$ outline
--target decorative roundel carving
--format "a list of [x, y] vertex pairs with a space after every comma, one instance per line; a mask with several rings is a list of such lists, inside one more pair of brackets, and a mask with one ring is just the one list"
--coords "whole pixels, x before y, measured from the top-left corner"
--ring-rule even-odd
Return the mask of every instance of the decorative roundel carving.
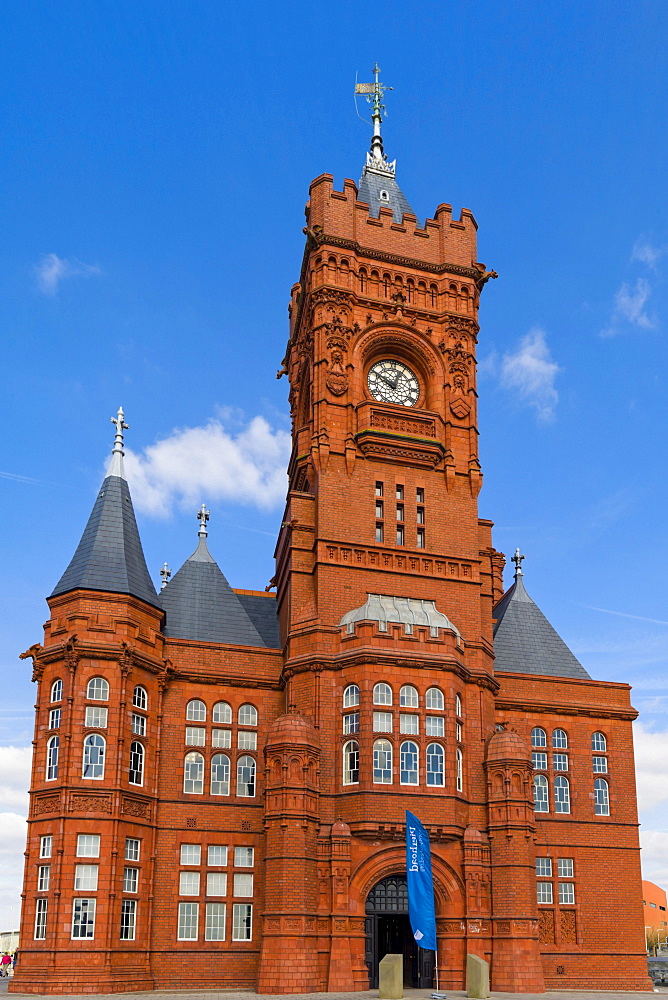
[[369, 370], [367, 377], [367, 385], [372, 396], [377, 400], [384, 402], [411, 407], [416, 405], [420, 395], [420, 387], [418, 379], [414, 372], [404, 363], [393, 359], [383, 359], [374, 363]]

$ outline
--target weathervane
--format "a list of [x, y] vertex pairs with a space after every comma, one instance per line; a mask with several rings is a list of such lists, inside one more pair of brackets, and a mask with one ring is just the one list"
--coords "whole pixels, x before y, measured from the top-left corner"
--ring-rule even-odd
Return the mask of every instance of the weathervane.
[[382, 171], [394, 173], [394, 163], [389, 165], [384, 154], [380, 127], [386, 110], [383, 100], [385, 92], [394, 89], [381, 83], [379, 79], [380, 69], [376, 62], [372, 70], [376, 82], [365, 84], [356, 82], [354, 95], [364, 95], [371, 107], [371, 116], [373, 124], [373, 134], [371, 142], [371, 151], [367, 155], [367, 167], [373, 167]]
[[163, 566], [160, 571], [160, 575], [162, 579], [161, 588], [159, 589], [163, 590], [167, 585], [171, 576], [171, 571], [168, 566], [167, 562], [164, 562]]
[[521, 564], [525, 557], [520, 551], [519, 547], [517, 547], [515, 553], [511, 558], [516, 566], [515, 577], [523, 576]]
[[205, 503], [203, 503], [197, 512], [197, 518], [200, 523], [200, 526], [197, 535], [205, 539], [208, 534], [206, 525], [210, 517], [210, 513], [207, 509]]

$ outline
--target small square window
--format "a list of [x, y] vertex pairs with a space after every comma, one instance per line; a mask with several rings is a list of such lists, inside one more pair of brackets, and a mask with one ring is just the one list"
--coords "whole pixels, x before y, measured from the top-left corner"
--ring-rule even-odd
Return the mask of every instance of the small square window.
[[231, 731], [224, 729], [214, 729], [212, 732], [212, 747], [217, 748], [231, 748]]
[[593, 756], [593, 769], [594, 773], [608, 773], [608, 765], [607, 758], [602, 756]]
[[434, 716], [426, 715], [426, 735], [432, 737], [444, 737], [444, 718], [440, 716]]
[[97, 891], [98, 887], [98, 877], [99, 865], [75, 865], [75, 872], [74, 887], [75, 891]]
[[89, 728], [107, 728], [108, 722], [108, 710], [106, 707], [94, 706], [87, 706], [85, 713], [85, 726]]
[[50, 865], [45, 865], [38, 868], [38, 880], [37, 891], [41, 892], [45, 892], [49, 890], [50, 880]]
[[132, 713], [131, 722], [131, 729], [133, 734], [144, 737], [146, 733], [146, 717], [138, 714], [139, 713]]
[[136, 893], [138, 890], [138, 881], [139, 871], [137, 868], [129, 867], [124, 867], [123, 890], [125, 892]]
[[400, 713], [400, 734], [418, 735], [419, 731], [419, 716], [416, 714], [412, 714]]
[[207, 862], [209, 866], [226, 866], [228, 861], [228, 850], [227, 846], [211, 845], [208, 848], [208, 853]]
[[100, 835], [79, 834], [77, 838], [77, 846], [76, 857], [100, 857]]
[[140, 848], [141, 840], [136, 838], [126, 837], [125, 848], [125, 860], [132, 861], [139, 861], [140, 857]]
[[568, 760], [568, 755], [563, 753], [554, 753], [553, 756], [553, 766], [554, 770], [561, 771], [568, 771], [569, 767]]
[[207, 875], [207, 896], [225, 896], [227, 891], [227, 874], [223, 872], [209, 872]]
[[235, 867], [254, 867], [254, 847], [235, 847], [234, 856], [234, 863]]
[[200, 873], [197, 871], [180, 871], [179, 888], [179, 895], [199, 895], [200, 887]]
[[375, 493], [376, 497], [382, 497], [383, 495], [383, 482], [377, 481], [375, 485]]
[[56, 729], [60, 727], [61, 721], [61, 711], [60, 707], [55, 709], [51, 709], [49, 713], [49, 729]]
[[570, 905], [575, 904], [575, 886], [571, 881], [566, 883], [559, 883], [559, 904]]
[[360, 715], [358, 711], [353, 713], [348, 713], [343, 716], [343, 733], [346, 735], [359, 733], [360, 729]]
[[539, 878], [548, 878], [552, 877], [552, 860], [548, 857], [538, 857], [535, 859], [536, 867], [536, 876]]
[[182, 844], [180, 851], [180, 861], [181, 865], [199, 865], [201, 862], [201, 845], [197, 844]]
[[255, 751], [257, 748], [257, 732], [241, 731], [238, 734], [238, 749], [252, 750]]
[[423, 504], [425, 499], [425, 492], [424, 488], [416, 488], [416, 499], [418, 504]]
[[558, 874], [559, 878], [574, 878], [574, 863], [573, 859], [560, 858], [557, 863], [558, 867]]
[[185, 734], [185, 744], [191, 746], [206, 746], [206, 729], [202, 727], [186, 727]]
[[40, 858], [50, 858], [52, 855], [52, 841], [53, 839], [51, 835], [47, 835], [40, 838]]
[[388, 712], [373, 712], [373, 732], [392, 732], [392, 713]]
[[533, 752], [532, 755], [532, 762], [534, 770], [547, 770], [548, 763], [547, 758], [547, 754], [542, 752]]
[[396, 485], [396, 501], [403, 501], [404, 497], [404, 489], [403, 485]]
[[537, 904], [553, 904], [553, 891], [551, 882], [537, 882]]
[[234, 873], [234, 897], [253, 897], [253, 874], [244, 874]]

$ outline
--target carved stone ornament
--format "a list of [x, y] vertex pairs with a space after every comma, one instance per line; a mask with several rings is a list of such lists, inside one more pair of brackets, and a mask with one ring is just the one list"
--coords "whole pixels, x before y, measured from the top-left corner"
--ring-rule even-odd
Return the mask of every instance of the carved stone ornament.
[[344, 355], [339, 348], [332, 350], [331, 359], [325, 378], [326, 384], [329, 390], [335, 395], [339, 396], [345, 393], [348, 388], [348, 376], [343, 366]]
[[463, 419], [469, 415], [471, 408], [469, 404], [460, 396], [456, 396], [450, 403], [450, 410], [455, 417], [459, 419]]
[[58, 812], [60, 805], [60, 795], [50, 795], [34, 799], [32, 809], [33, 815], [40, 815], [46, 813]]
[[124, 814], [133, 816], [137, 818], [141, 818], [150, 819], [150, 804], [137, 799], [123, 798], [122, 811]]
[[98, 812], [111, 813], [112, 809], [111, 798], [107, 796], [96, 795], [74, 794], [70, 800], [69, 807], [69, 812]]

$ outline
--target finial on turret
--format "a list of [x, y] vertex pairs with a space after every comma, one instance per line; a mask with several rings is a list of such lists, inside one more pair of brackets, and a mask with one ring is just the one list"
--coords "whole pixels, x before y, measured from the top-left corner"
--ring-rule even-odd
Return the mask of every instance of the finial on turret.
[[200, 523], [198, 533], [198, 537], [205, 538], [208, 534], [206, 525], [210, 517], [210, 513], [207, 509], [205, 503], [203, 503], [197, 512], [197, 518]]
[[519, 547], [517, 547], [515, 553], [511, 558], [514, 563], [516, 567], [515, 574], [515, 578], [523, 576], [523, 573], [521, 568], [521, 564], [525, 557], [520, 551]]
[[129, 425], [124, 421], [124, 412], [122, 406], [120, 406], [115, 417], [110, 418], [116, 429], [112, 454], [112, 458], [107, 475], [125, 478], [123, 465], [124, 449], [124, 440], [123, 431], [129, 429]]
[[164, 562], [163, 566], [160, 571], [160, 575], [162, 579], [161, 588], [160, 586], [161, 592], [166, 587], [172, 574], [172, 573], [168, 566], [167, 562]]
[[367, 155], [366, 167], [395, 175], [395, 161], [389, 164], [384, 153], [381, 131], [382, 116], [386, 109], [383, 100], [385, 92], [394, 88], [382, 84], [379, 79], [380, 69], [376, 61], [372, 70], [375, 78], [374, 83], [366, 84], [357, 83], [355, 87], [355, 95], [364, 95], [371, 106], [371, 116], [373, 128], [370, 151]]

